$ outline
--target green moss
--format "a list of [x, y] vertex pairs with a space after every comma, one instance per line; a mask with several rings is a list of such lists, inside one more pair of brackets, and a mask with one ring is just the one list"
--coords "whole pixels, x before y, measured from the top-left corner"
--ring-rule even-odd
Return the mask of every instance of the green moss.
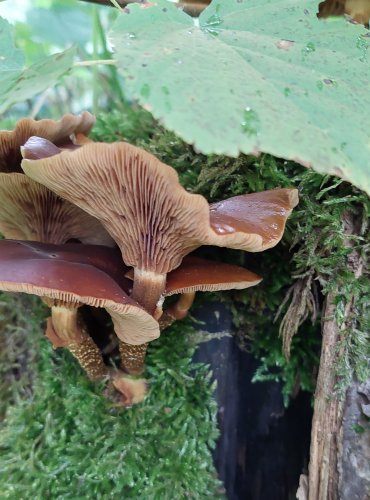
[[67, 351], [53, 351], [47, 340], [32, 339], [39, 342], [39, 359], [34, 377], [32, 397], [24, 399], [8, 409], [6, 420], [0, 433], [0, 451], [2, 458], [0, 468], [0, 489], [2, 498], [56, 498], [65, 499], [88, 498], [136, 498], [161, 499], [184, 498], [221, 498], [220, 487], [212, 462], [211, 452], [217, 436], [216, 423], [216, 405], [213, 399], [213, 389], [206, 365], [192, 364], [191, 359], [194, 349], [189, 341], [190, 327], [184, 323], [177, 325], [159, 340], [151, 344], [148, 355], [147, 377], [150, 382], [149, 396], [143, 404], [128, 410], [116, 408], [101, 396], [101, 387], [90, 383]]
[[42, 337], [40, 326], [40, 318], [44, 315], [45, 308], [39, 299], [35, 297], [29, 297], [19, 294], [10, 294], [0, 293], [0, 417], [0, 421], [4, 417], [7, 407], [30, 395], [32, 384], [32, 375], [35, 370], [38, 358], [37, 337]]

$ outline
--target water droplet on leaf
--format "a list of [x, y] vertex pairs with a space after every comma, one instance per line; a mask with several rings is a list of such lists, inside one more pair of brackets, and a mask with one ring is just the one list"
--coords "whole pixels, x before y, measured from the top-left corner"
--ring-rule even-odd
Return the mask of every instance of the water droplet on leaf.
[[244, 111], [243, 116], [243, 120], [241, 123], [242, 128], [243, 132], [249, 135], [256, 135], [258, 131], [259, 124], [259, 120], [258, 115], [254, 110], [249, 107], [247, 107]]
[[222, 20], [218, 14], [214, 14], [208, 18], [206, 22], [207, 25], [210, 26], [216, 26], [220, 25], [223, 21]]
[[316, 49], [315, 44], [312, 42], [308, 42], [304, 50], [306, 53], [310, 53], [315, 51]]

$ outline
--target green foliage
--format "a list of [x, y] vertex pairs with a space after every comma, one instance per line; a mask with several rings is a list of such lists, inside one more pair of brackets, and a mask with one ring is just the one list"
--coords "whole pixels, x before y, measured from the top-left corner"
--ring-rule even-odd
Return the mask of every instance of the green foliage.
[[341, 18], [327, 22], [316, 19], [317, 0], [309, 0], [303, 4], [300, 0], [268, 1], [214, 0], [196, 21], [165, 0], [159, 0], [146, 6], [131, 5], [118, 17], [110, 36], [116, 50], [114, 57], [125, 80], [125, 90], [148, 109], [170, 129], [203, 153], [236, 156], [241, 152], [248, 153], [261, 151], [312, 166], [317, 171], [341, 176], [370, 193], [368, 140], [370, 96], [368, 85], [370, 70], [368, 62], [369, 33], [364, 27], [351, 25]]
[[34, 332], [28, 332], [39, 351], [39, 360], [33, 374], [32, 397], [18, 401], [16, 406], [9, 407], [0, 435], [0, 488], [2, 498], [58, 498], [62, 499], [89, 498], [146, 498], [150, 499], [195, 498], [218, 498], [222, 496], [219, 482], [216, 478], [210, 449], [214, 447], [216, 436], [216, 404], [213, 398], [213, 388], [206, 365], [192, 364], [191, 359], [194, 349], [189, 341], [191, 330], [186, 322], [178, 325], [150, 345], [146, 375], [150, 383], [149, 396], [143, 404], [128, 410], [116, 408], [101, 396], [101, 387], [90, 384], [73, 358], [67, 352], [53, 351], [48, 341], [38, 339]]
[[46, 89], [50, 86], [56, 83], [57, 80], [70, 69], [73, 63], [73, 58], [76, 50], [72, 48], [48, 57], [23, 70], [23, 59], [22, 52], [14, 47], [11, 27], [8, 22], [0, 18], [0, 91], [2, 96], [2, 100], [0, 106], [0, 113], [2, 113], [14, 103], [23, 101]]
[[[21, 3], [21, 8], [25, 22], [16, 21], [12, 29], [0, 33], [0, 48], [14, 30], [14, 39], [23, 61], [18, 70], [38, 64], [42, 65], [56, 52], [73, 44], [76, 48], [74, 60], [70, 62], [68, 69], [73, 67], [73, 71], [54, 82], [41, 71], [39, 78], [46, 83], [47, 92], [37, 96], [38, 90], [35, 86], [34, 93], [27, 96], [14, 106], [10, 100], [0, 106], [1, 112], [5, 111], [5, 104], [15, 118], [23, 117], [28, 115], [51, 118], [59, 118], [63, 114], [70, 112], [78, 112], [93, 105], [93, 110], [114, 108], [119, 109], [122, 98], [121, 82], [115, 67], [102, 65], [82, 68], [73, 66], [76, 58], [85, 60], [94, 59], [110, 59], [111, 57], [106, 38], [107, 25], [116, 17], [116, 10], [106, 6], [99, 6], [73, 0], [35, 0]], [[19, 87], [13, 79], [12, 88]], [[17, 1], [12, 3], [17, 10]], [[11, 53], [6, 49], [5, 54]]]

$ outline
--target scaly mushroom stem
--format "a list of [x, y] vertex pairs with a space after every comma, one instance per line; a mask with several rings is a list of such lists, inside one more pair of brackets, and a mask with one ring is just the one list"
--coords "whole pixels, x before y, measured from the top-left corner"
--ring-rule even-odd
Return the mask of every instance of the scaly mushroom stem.
[[85, 339], [79, 343], [73, 343], [66, 346], [71, 353], [78, 361], [81, 366], [85, 371], [91, 380], [99, 380], [108, 375], [108, 371], [105, 365], [100, 351], [91, 337], [87, 333]]
[[155, 314], [158, 302], [160, 301], [161, 297], [164, 292], [166, 283], [166, 274], [162, 274], [135, 268], [134, 271], [134, 280], [132, 293], [131, 297], [138, 302], [141, 306], [145, 308], [148, 313], [152, 315], [157, 319]]
[[108, 370], [104, 363], [101, 352], [88, 333], [86, 327], [78, 310], [79, 304], [70, 305], [65, 303], [43, 297], [44, 302], [52, 308], [52, 316], [48, 323], [46, 334], [55, 347], [66, 347], [71, 353], [76, 358], [91, 380], [99, 380], [108, 374]]
[[144, 369], [145, 357], [148, 344], [147, 343], [138, 345], [134, 345], [128, 344], [120, 340], [119, 343], [119, 350], [121, 358], [122, 367], [127, 373], [132, 374], [138, 375], [143, 373]]
[[160, 332], [161, 332], [172, 325], [176, 320], [176, 318], [166, 311], [164, 311], [158, 322], [159, 324]]

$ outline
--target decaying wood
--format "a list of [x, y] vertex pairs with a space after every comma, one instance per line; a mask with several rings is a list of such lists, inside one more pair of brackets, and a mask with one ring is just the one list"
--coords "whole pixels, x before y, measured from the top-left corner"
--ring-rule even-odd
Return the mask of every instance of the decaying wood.
[[370, 378], [361, 384], [357, 381], [354, 382], [347, 392], [341, 431], [342, 441], [339, 456], [339, 496], [340, 500], [366, 500], [370, 498], [370, 432], [368, 419], [370, 416]]
[[[183, 9], [187, 13], [192, 16], [196, 17], [200, 15], [201, 13], [207, 6], [210, 2], [210, 0], [180, 0], [178, 3], [179, 8]], [[117, 2], [120, 6], [124, 8], [129, 6], [129, 4], [134, 3], [140, 3], [144, 4], [149, 2], [141, 0], [117, 0]], [[110, 0], [82, 0], [90, 3], [94, 3], [102, 5], [114, 6]]]
[[331, 293], [327, 295], [323, 323], [323, 337], [319, 371], [315, 395], [314, 414], [312, 425], [308, 489], [309, 493], [308, 500], [334, 500], [338, 498], [337, 489], [338, 480], [337, 461], [338, 440], [343, 411], [343, 401], [339, 401], [335, 396], [335, 390], [336, 378], [335, 369], [338, 353], [337, 346], [340, 339], [341, 332], [334, 318], [335, 310], [335, 294]]
[[[344, 401], [335, 396], [335, 388], [337, 380], [336, 371], [337, 362], [340, 355], [339, 346], [345, 330], [348, 326], [353, 316], [354, 303], [352, 298], [347, 302], [344, 313], [344, 319], [339, 326], [335, 318], [336, 305], [335, 300], [338, 291], [335, 290], [327, 295], [324, 309], [322, 335], [322, 346], [319, 370], [315, 395], [314, 412], [311, 435], [311, 442], [308, 487], [308, 500], [339, 500], [339, 470], [342, 448], [342, 425], [344, 405]], [[348, 258], [348, 266], [354, 273], [357, 278], [363, 273], [363, 263], [359, 254], [354, 249]], [[344, 220], [348, 235], [357, 234], [355, 221], [353, 217]], [[350, 238], [345, 244], [352, 246]]]

